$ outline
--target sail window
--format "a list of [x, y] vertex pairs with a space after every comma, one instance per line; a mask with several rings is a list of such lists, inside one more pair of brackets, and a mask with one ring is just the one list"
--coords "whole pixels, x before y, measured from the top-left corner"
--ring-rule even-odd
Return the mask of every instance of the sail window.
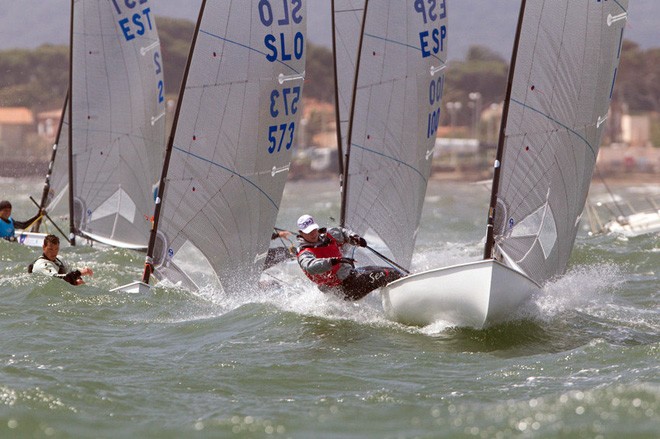
[[93, 219], [96, 220], [109, 216], [117, 214], [123, 217], [129, 222], [134, 223], [136, 211], [136, 205], [130, 197], [124, 190], [120, 188], [111, 196], [102, 203], [98, 208], [93, 211]]
[[542, 249], [546, 259], [556, 244], [557, 236], [557, 230], [554, 216], [550, 207], [549, 202], [545, 204], [529, 215], [522, 220], [516, 225], [513, 219], [509, 219], [509, 224], [512, 229], [511, 237], [525, 237], [536, 236]]
[[531, 214], [524, 218], [516, 224], [514, 219], [510, 218], [508, 222], [509, 226], [512, 230], [511, 237], [519, 237], [536, 236], [539, 232], [541, 228], [545, 209], [545, 204]]
[[222, 288], [217, 275], [212, 265], [208, 259], [198, 247], [193, 244], [190, 240], [186, 240], [176, 252], [172, 252], [169, 257], [172, 261], [178, 267], [197, 285], [211, 286], [217, 289]]
[[545, 207], [545, 213], [541, 229], [538, 238], [542, 248], [546, 260], [557, 242], [557, 229], [552, 210], [548, 202]]

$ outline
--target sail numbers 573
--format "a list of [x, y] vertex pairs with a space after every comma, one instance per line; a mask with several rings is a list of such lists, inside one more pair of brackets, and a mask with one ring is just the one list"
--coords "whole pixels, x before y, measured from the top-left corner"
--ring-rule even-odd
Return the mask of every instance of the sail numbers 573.
[[299, 101], [301, 92], [301, 87], [299, 86], [289, 88], [284, 88], [281, 93], [278, 89], [272, 90], [270, 98], [271, 99], [270, 112], [271, 117], [275, 118], [278, 117], [280, 110], [278, 109], [282, 108], [287, 116], [290, 115], [296, 114], [298, 108], [297, 105]]
[[[295, 115], [298, 110], [298, 104], [301, 93], [301, 86], [290, 87], [286, 87], [280, 90], [276, 89], [272, 90], [270, 96], [270, 115], [274, 120], [280, 116], [288, 116], [289, 118]], [[281, 151], [283, 145], [286, 151], [290, 149], [293, 143], [295, 132], [295, 122], [291, 121], [270, 126], [268, 134], [269, 145], [268, 152], [271, 154]]]
[[267, 150], [269, 154], [283, 153], [290, 150], [294, 142], [296, 125], [296, 115], [302, 91], [302, 85], [284, 87], [284, 83], [290, 81], [296, 81], [304, 79], [304, 71], [301, 75], [293, 66], [303, 59], [305, 47], [304, 35], [302, 29], [304, 17], [304, 0], [258, 0], [257, 6], [260, 22], [267, 30], [264, 39], [265, 53], [267, 61], [274, 63], [292, 63], [287, 65], [296, 73], [290, 77], [286, 77], [284, 73], [280, 73], [278, 77], [279, 85], [270, 90], [263, 98], [269, 97], [267, 135], [268, 145]]

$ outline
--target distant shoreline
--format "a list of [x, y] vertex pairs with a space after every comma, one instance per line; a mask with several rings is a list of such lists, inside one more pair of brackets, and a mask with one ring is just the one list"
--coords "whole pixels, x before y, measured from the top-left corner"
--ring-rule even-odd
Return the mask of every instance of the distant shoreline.
[[[10, 179], [29, 180], [37, 181], [41, 178], [45, 179], [48, 163], [40, 161], [18, 160], [0, 162], [0, 182]], [[461, 183], [472, 183], [482, 181], [489, 181], [492, 177], [492, 169], [461, 171], [436, 171], [431, 174], [429, 181], [439, 182], [443, 181]], [[603, 174], [603, 177], [608, 185], [620, 186], [643, 185], [653, 184], [660, 185], [660, 174], [656, 173], [625, 172]], [[288, 180], [292, 182], [312, 181], [337, 180], [335, 172], [327, 171], [317, 172], [307, 168], [302, 169], [298, 166], [294, 166]], [[601, 178], [596, 172], [592, 179], [592, 185], [602, 184]]]
[[[656, 173], [644, 173], [622, 172], [616, 173], [609, 173], [601, 177], [595, 173], [592, 178], [592, 185], [597, 184], [602, 184], [602, 179], [605, 179], [605, 183], [619, 186], [638, 185], [653, 184], [660, 185], [660, 174]], [[435, 181], [470, 182], [474, 182], [492, 179], [492, 173], [488, 172], [478, 172], [438, 172], [432, 173], [430, 180]]]

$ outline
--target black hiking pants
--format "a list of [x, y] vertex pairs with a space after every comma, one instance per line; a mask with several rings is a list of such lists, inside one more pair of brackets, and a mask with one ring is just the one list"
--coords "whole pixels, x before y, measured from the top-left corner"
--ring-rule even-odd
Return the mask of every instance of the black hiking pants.
[[342, 295], [344, 299], [353, 301], [360, 300], [372, 291], [404, 276], [394, 269], [388, 267], [370, 266], [355, 268], [350, 275], [338, 287], [323, 289], [324, 292], [337, 291]]

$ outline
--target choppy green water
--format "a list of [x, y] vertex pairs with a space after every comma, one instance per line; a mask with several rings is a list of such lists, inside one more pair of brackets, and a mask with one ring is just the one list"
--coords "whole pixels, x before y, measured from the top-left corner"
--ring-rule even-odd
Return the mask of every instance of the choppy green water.
[[[210, 289], [197, 294], [159, 285], [148, 296], [109, 293], [109, 289], [137, 278], [144, 257], [129, 251], [76, 247], [61, 250], [67, 261], [92, 265], [96, 274], [87, 285], [76, 288], [55, 279], [31, 277], [24, 270], [37, 251], [0, 241], [0, 437], [202, 437], [273, 438], [600, 437], [656, 437], [660, 432], [660, 312], [660, 235], [623, 240], [612, 237], [587, 238], [586, 233], [578, 238], [568, 274], [549, 285], [530, 305], [523, 320], [480, 331], [445, 327], [441, 322], [422, 329], [404, 326], [384, 320], [377, 292], [356, 305], [326, 297], [300, 279], [281, 272], [288, 285], [276, 291], [247, 290], [239, 297], [226, 297]], [[434, 185], [430, 189], [414, 265], [418, 269], [477, 259], [481, 253], [487, 191], [479, 186], [464, 184]], [[303, 208], [324, 221], [337, 211], [335, 185], [295, 183], [289, 187], [279, 225], [291, 228]], [[21, 220], [31, 212], [22, 199], [39, 191], [37, 181], [2, 181], [2, 196], [16, 200], [14, 214]]]

